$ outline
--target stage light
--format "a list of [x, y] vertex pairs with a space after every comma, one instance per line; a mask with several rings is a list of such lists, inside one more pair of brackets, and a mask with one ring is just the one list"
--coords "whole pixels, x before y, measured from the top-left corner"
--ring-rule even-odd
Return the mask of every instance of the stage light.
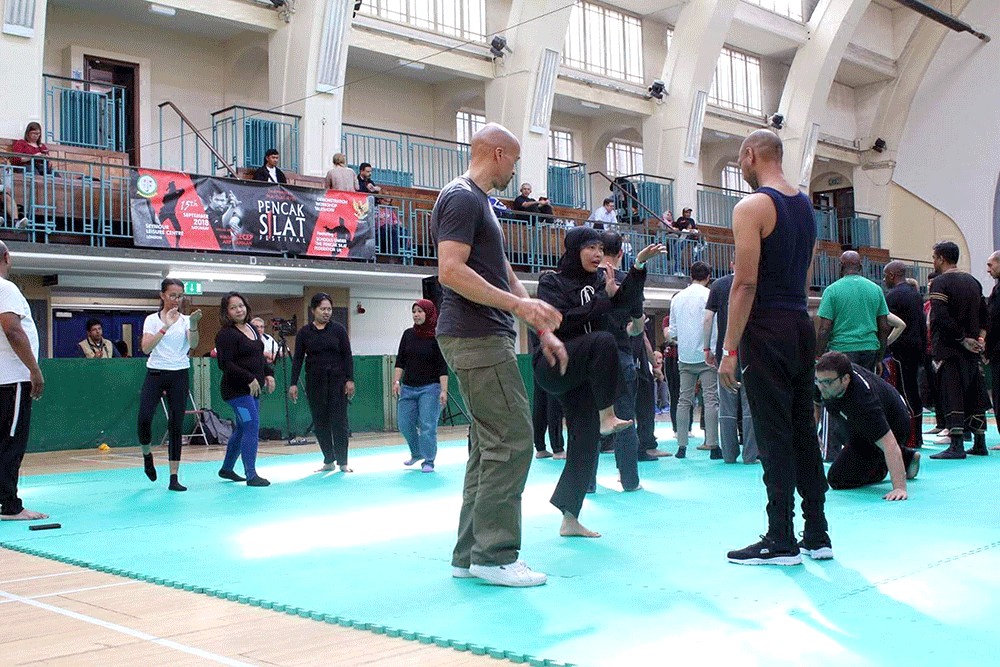
[[885, 151], [887, 147], [887, 144], [885, 140], [881, 138], [877, 138], [872, 146], [872, 150], [878, 153], [881, 153]]
[[662, 100], [665, 95], [665, 83], [661, 80], [654, 80], [648, 89], [649, 96], [658, 100]]
[[775, 129], [778, 130], [782, 129], [783, 125], [785, 119], [783, 115], [779, 113], [775, 113], [770, 117], [769, 122], [770, 126]]

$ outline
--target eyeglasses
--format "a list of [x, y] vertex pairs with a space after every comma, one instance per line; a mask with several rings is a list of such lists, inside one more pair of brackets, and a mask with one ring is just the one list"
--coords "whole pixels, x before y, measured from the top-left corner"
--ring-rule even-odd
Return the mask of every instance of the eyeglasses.
[[167, 299], [176, 300], [181, 300], [185, 297], [183, 293], [165, 293], [164, 295]]
[[844, 376], [837, 376], [837, 377], [826, 379], [816, 377], [814, 381], [817, 386], [822, 387], [828, 387], [842, 378]]

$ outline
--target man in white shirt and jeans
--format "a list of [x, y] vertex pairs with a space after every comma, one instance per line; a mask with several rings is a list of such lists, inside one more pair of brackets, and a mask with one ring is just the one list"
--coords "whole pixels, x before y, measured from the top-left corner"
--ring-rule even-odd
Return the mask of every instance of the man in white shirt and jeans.
[[30, 420], [31, 400], [40, 398], [44, 388], [44, 380], [37, 361], [39, 344], [37, 331], [27, 302], [16, 285], [7, 279], [11, 265], [10, 254], [5, 244], [0, 240], [0, 325], [4, 333], [0, 340], [0, 520], [35, 520], [49, 518], [45, 514], [26, 509], [16, 494], [19, 470], [27, 445]]
[[706, 441], [697, 449], [710, 450], [712, 459], [722, 459], [718, 441], [719, 426], [718, 421], [719, 400], [717, 370], [705, 362], [705, 351], [715, 348], [717, 332], [713, 324], [711, 341], [704, 341], [703, 316], [710, 291], [707, 286], [710, 279], [711, 269], [705, 262], [693, 262], [690, 271], [692, 284], [673, 297], [670, 308], [670, 320], [668, 332], [671, 340], [677, 340], [680, 386], [676, 430], [678, 445], [677, 458], [685, 458], [696, 383], [700, 380], [705, 411]]

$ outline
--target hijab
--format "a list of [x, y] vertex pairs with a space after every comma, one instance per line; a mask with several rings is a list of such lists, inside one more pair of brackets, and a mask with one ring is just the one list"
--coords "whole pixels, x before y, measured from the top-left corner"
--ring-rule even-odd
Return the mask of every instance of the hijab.
[[414, 325], [414, 330], [417, 337], [427, 339], [434, 338], [435, 334], [437, 319], [437, 311], [432, 301], [425, 299], [421, 299], [414, 302], [413, 306], [417, 306], [425, 312], [425, 322], [420, 325]]
[[586, 246], [603, 241], [601, 232], [590, 227], [575, 227], [567, 232], [565, 239], [565, 251], [559, 261], [557, 269], [560, 274], [576, 281], [585, 282], [593, 281], [594, 276], [583, 267], [580, 258], [580, 252]]

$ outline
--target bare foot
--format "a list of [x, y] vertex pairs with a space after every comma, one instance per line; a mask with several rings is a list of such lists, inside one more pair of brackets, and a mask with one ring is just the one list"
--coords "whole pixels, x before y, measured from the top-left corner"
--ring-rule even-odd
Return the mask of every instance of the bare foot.
[[601, 419], [600, 433], [601, 437], [613, 434], [626, 429], [633, 425], [633, 420], [621, 420], [612, 414], [609, 418]]
[[988, 449], [992, 450], [1000, 450], [1000, 445], [996, 446], [993, 446]]
[[559, 532], [560, 536], [569, 537], [580, 537], [597, 538], [602, 537], [600, 533], [588, 529], [583, 526], [576, 517], [564, 514], [562, 524]]
[[324, 472], [333, 471], [337, 469], [336, 463], [328, 463], [330, 464], [325, 464], [320, 468], [314, 472]]
[[45, 519], [49, 518], [49, 515], [42, 513], [29, 510], [25, 508], [20, 513], [13, 515], [0, 515], [0, 520], [7, 521], [28, 521]]
[[348, 473], [350, 473], [355, 472], [350, 468], [346, 465], [341, 465], [339, 468], [341, 472]]
[[564, 460], [566, 459], [566, 455], [565, 450], [553, 453], [552, 458], [555, 460]]

